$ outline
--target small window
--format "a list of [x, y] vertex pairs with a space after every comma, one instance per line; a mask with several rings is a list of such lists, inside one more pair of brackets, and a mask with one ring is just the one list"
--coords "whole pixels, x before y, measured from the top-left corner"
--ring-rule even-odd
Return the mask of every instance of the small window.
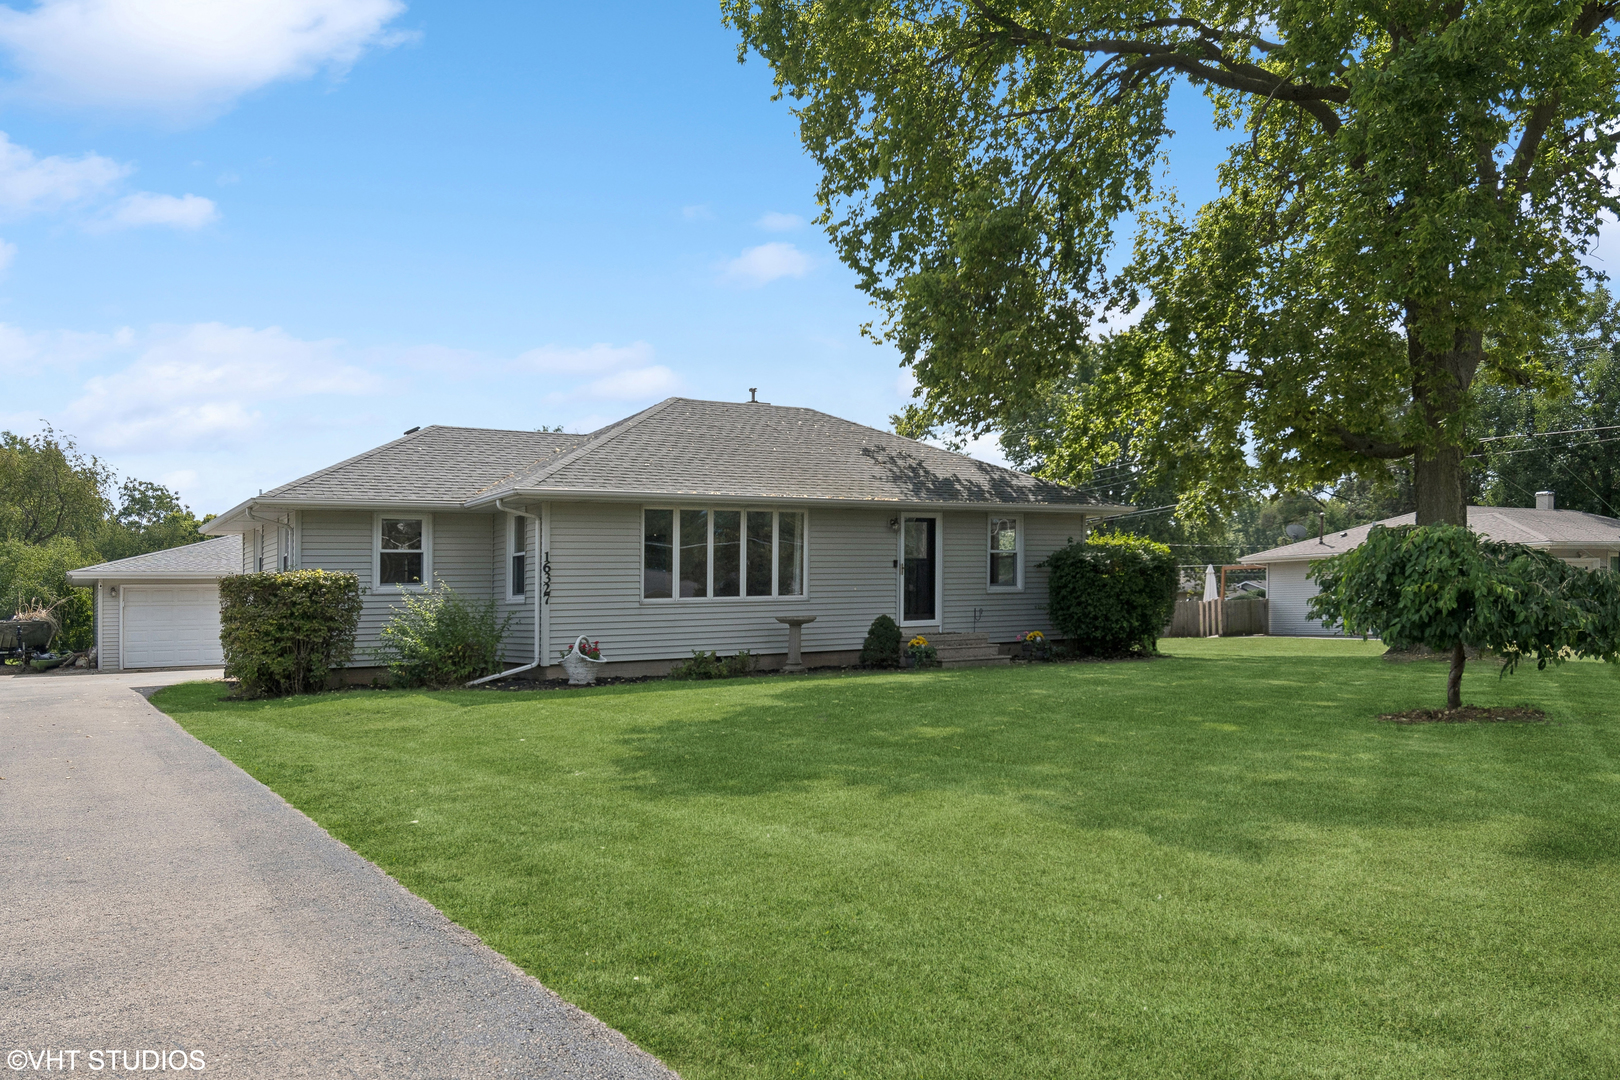
[[741, 511], [715, 510], [713, 514], [713, 567], [714, 596], [719, 597], [737, 597], [741, 595], [742, 543]]
[[804, 593], [803, 571], [804, 567], [804, 514], [783, 512], [778, 515], [777, 594], [781, 596], [798, 596]]
[[684, 509], [679, 512], [681, 542], [679, 558], [680, 597], [685, 598], [699, 598], [708, 596], [708, 511]]
[[422, 583], [424, 571], [424, 520], [419, 518], [382, 518], [380, 524], [379, 579], [381, 584], [409, 585]]
[[674, 560], [673, 539], [673, 511], [666, 509], [648, 509], [644, 515], [644, 598], [665, 599], [672, 597]]
[[1017, 518], [991, 518], [989, 526], [989, 551], [988, 584], [994, 588], [1017, 588], [1020, 584], [1020, 539]]
[[526, 589], [526, 553], [527, 537], [526, 518], [516, 515], [510, 515], [508, 542], [509, 552], [509, 596], [519, 599], [524, 597]]
[[748, 511], [747, 515], [746, 564], [747, 596], [771, 596], [772, 590], [773, 512]]

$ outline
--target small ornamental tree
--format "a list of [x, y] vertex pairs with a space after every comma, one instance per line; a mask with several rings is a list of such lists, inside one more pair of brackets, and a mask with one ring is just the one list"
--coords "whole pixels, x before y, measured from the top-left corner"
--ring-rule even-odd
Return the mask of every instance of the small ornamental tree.
[[1091, 655], [1117, 655], [1131, 652], [1154, 653], [1158, 637], [1172, 617], [1178, 570], [1168, 546], [1130, 534], [1100, 534], [1057, 550], [1040, 565], [1049, 569], [1049, 613], [1052, 624], [1074, 650]]
[[1538, 669], [1580, 656], [1615, 661], [1620, 655], [1620, 577], [1608, 571], [1585, 571], [1539, 550], [1485, 539], [1463, 526], [1373, 527], [1366, 541], [1349, 552], [1314, 564], [1309, 571], [1321, 590], [1310, 604], [1310, 615], [1328, 626], [1341, 625], [1347, 633], [1376, 636], [1392, 648], [1424, 647], [1450, 655], [1446, 708], [1461, 708], [1460, 688], [1469, 646], [1494, 652], [1503, 658], [1502, 674], [1510, 673], [1524, 659], [1535, 658]]
[[328, 675], [351, 661], [362, 603], [360, 584], [355, 574], [317, 570], [229, 575], [220, 581], [221, 633], [226, 675], [238, 679], [242, 696], [275, 696], [318, 691], [325, 686]]

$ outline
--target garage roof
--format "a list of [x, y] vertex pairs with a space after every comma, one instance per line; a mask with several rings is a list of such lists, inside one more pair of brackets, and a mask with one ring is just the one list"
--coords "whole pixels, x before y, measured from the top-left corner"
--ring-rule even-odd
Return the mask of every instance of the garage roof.
[[[1467, 510], [1468, 526], [1476, 532], [1494, 541], [1515, 543], [1537, 548], [1586, 546], [1603, 549], [1620, 548], [1620, 519], [1572, 510], [1542, 510], [1526, 508], [1469, 506]], [[1342, 531], [1330, 532], [1320, 540], [1313, 538], [1242, 557], [1243, 563], [1262, 563], [1325, 558], [1348, 551], [1364, 542], [1374, 524], [1389, 527], [1415, 524], [1415, 513], [1400, 516]]]
[[196, 543], [95, 565], [67, 572], [67, 577], [74, 585], [88, 585], [99, 579], [132, 577], [216, 579], [225, 575], [240, 572], [242, 568], [241, 535], [228, 534]]

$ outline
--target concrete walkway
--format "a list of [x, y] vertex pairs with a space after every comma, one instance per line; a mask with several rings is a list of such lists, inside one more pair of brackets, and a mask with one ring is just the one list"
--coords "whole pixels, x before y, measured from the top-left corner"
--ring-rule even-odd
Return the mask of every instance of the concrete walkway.
[[147, 1074], [183, 1065], [230, 1077], [672, 1077], [669, 1071], [608, 1026], [562, 1001], [150, 706], [137, 688], [217, 676], [218, 672], [0, 676], [0, 1015], [0, 1076], [45, 1073], [41, 1051], [51, 1051], [51, 1071], [120, 1076], [146, 1052]]

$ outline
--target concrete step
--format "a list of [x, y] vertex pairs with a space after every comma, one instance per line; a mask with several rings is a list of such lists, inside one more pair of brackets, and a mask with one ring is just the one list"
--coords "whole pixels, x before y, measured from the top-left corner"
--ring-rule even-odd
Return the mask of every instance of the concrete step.
[[937, 647], [948, 646], [985, 645], [989, 643], [987, 633], [962, 633], [952, 632], [946, 633], [922, 634], [929, 642]]
[[1011, 661], [1010, 656], [998, 655], [991, 657], [984, 657], [965, 659], [941, 660], [941, 667], [950, 669], [1004, 666], [1010, 665]]
[[937, 653], [942, 660], [951, 659], [965, 659], [990, 658], [1001, 655], [998, 646], [985, 644], [983, 645], [955, 646], [935, 646]]

